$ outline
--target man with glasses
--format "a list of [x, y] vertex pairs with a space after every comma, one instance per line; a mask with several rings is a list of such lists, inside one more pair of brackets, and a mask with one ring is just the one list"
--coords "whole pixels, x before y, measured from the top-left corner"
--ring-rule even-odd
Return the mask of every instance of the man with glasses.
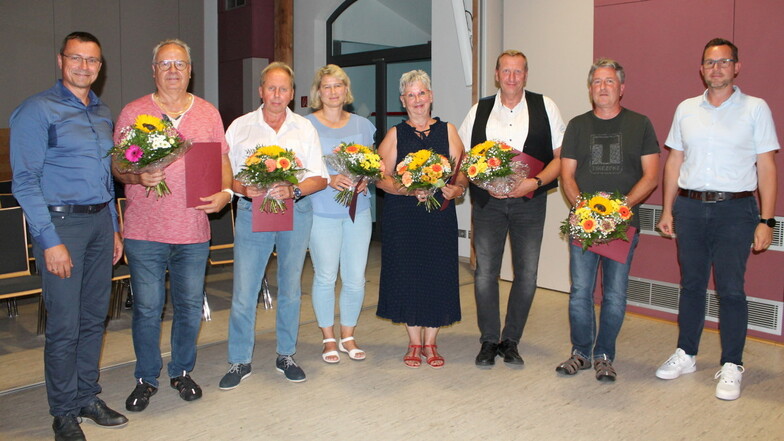
[[65, 37], [57, 59], [63, 77], [52, 88], [26, 99], [12, 114], [10, 120], [10, 147], [14, 195], [24, 210], [33, 240], [33, 250], [42, 278], [42, 291], [47, 314], [44, 356], [47, 394], [56, 440], [85, 440], [76, 417], [89, 418], [99, 425], [119, 427], [127, 423], [127, 418], [111, 409], [99, 397], [99, 360], [111, 289], [112, 265], [120, 259], [123, 247], [118, 228], [108, 152], [112, 145], [112, 118], [110, 110], [91, 90], [102, 65], [101, 45], [93, 35], [83, 32], [74, 32]]
[[[708, 42], [704, 49], [700, 71], [708, 89], [701, 95], [684, 101], [678, 106], [666, 144], [670, 149], [664, 172], [663, 210], [658, 227], [666, 235], [677, 233], [678, 255], [681, 267], [681, 293], [679, 303], [679, 335], [676, 352], [655, 372], [658, 378], [670, 380], [697, 370], [695, 360], [704, 323], [707, 284], [712, 266], [718, 296], [722, 353], [715, 396], [721, 400], [734, 400], [740, 396], [743, 367], [742, 358], [747, 329], [748, 309], [744, 288], [744, 277], [751, 244], [757, 252], [767, 249], [773, 237], [777, 179], [774, 155], [779, 146], [770, 109], [764, 100], [743, 94], [733, 82], [740, 70], [737, 47], [731, 41], [716, 38]], [[752, 195], [756, 188], [759, 194], [760, 206]]]

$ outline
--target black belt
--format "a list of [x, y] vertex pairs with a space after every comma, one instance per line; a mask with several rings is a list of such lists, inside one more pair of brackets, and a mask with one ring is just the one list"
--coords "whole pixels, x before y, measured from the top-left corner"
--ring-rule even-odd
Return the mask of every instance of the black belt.
[[69, 213], [82, 214], [92, 214], [97, 213], [107, 206], [108, 202], [103, 202], [105, 203], [90, 205], [72, 205], [50, 206], [48, 208], [50, 212], [62, 213], [71, 214]]
[[706, 191], [698, 191], [682, 189], [679, 189], [679, 195], [704, 202], [720, 202], [728, 200], [749, 197], [753, 196], [753, 192], [750, 191], [736, 192]]

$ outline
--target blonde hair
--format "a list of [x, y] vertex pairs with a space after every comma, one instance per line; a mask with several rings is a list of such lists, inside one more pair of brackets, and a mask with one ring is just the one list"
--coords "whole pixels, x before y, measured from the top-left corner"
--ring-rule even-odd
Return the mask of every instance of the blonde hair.
[[504, 56], [508, 56], [512, 57], [519, 56], [523, 57], [525, 61], [524, 65], [524, 69], [527, 73], [528, 69], [528, 64], [527, 57], [521, 51], [512, 49], [508, 49], [501, 53], [497, 58], [495, 70], [498, 70], [500, 67], [500, 59]]
[[310, 91], [310, 107], [315, 110], [319, 110], [323, 107], [323, 103], [320, 98], [319, 91], [323, 77], [327, 76], [331, 76], [341, 81], [346, 88], [346, 96], [344, 104], [351, 104], [354, 100], [351, 90], [351, 82], [349, 77], [341, 67], [333, 64], [328, 64], [317, 70], [314, 76]]

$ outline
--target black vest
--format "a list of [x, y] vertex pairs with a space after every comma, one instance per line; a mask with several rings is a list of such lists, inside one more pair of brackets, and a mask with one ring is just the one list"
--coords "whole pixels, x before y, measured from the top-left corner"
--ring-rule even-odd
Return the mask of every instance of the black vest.
[[[543, 95], [525, 90], [525, 97], [529, 115], [529, 131], [523, 148], [524, 152], [541, 161], [546, 165], [554, 159], [550, 124], [544, 104]], [[495, 101], [495, 94], [479, 100], [472, 131], [470, 148], [487, 140], [486, 129], [487, 122]], [[472, 204], [478, 204], [481, 208], [486, 204], [490, 197], [488, 192], [471, 183], [470, 187]], [[557, 187], [557, 179], [552, 182], [541, 187], [534, 192], [534, 197], [546, 193], [549, 189]]]

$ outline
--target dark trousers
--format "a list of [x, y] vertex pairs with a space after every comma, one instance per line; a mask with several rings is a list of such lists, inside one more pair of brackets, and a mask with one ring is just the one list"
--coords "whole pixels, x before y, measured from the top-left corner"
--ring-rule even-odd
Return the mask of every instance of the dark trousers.
[[690, 355], [697, 355], [705, 318], [706, 292], [712, 267], [719, 301], [720, 338], [722, 347], [721, 364], [729, 362], [741, 365], [748, 323], [748, 307], [744, 290], [744, 278], [754, 232], [759, 222], [759, 212], [756, 200], [750, 197], [714, 203], [707, 203], [679, 196], [675, 202], [673, 211], [677, 236], [678, 254], [681, 267], [681, 295], [679, 301], [679, 332], [678, 347]]
[[38, 246], [34, 246], [34, 252], [42, 278], [43, 295], [47, 314], [44, 357], [46, 386], [50, 412], [53, 416], [78, 415], [80, 408], [90, 404], [101, 390], [98, 383], [99, 373], [99, 361], [110, 295], [114, 233], [109, 209], [105, 208], [96, 214], [70, 214], [52, 213], [52, 221], [60, 238], [69, 251], [73, 265], [70, 278], [62, 279], [47, 271], [42, 250]]
[[[495, 342], [508, 339], [518, 344], [521, 339], [537, 286], [538, 265], [545, 219], [547, 198], [545, 193], [530, 200], [521, 198], [505, 199], [491, 198], [484, 207], [472, 206], [473, 230], [473, 243], [476, 256], [475, 289], [478, 323], [481, 335], [480, 342]], [[500, 323], [499, 288], [498, 281], [507, 234], [510, 238], [514, 278], [509, 295], [505, 324], [502, 333]]]

